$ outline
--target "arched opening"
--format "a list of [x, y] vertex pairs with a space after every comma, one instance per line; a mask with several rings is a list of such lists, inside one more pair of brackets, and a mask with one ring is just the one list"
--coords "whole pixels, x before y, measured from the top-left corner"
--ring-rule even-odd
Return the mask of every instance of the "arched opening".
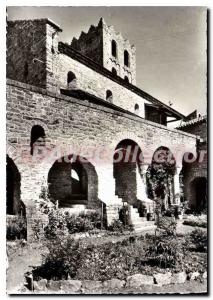
[[106, 100], [112, 103], [113, 101], [113, 95], [111, 91], [109, 90], [107, 90], [106, 93]]
[[197, 177], [191, 181], [189, 188], [190, 197], [189, 198], [189, 204], [190, 208], [200, 213], [207, 208], [207, 181], [206, 177]]
[[129, 83], [129, 79], [126, 75], [124, 78], [125, 83], [126, 82]]
[[38, 125], [34, 125], [31, 130], [31, 140], [30, 144], [31, 150], [31, 155], [33, 155], [33, 152], [36, 146], [45, 146], [45, 132], [42, 126]]
[[141, 149], [137, 143], [129, 139], [123, 140], [116, 146], [114, 156], [113, 167], [115, 182], [115, 193], [118, 197], [122, 198], [123, 202], [127, 202], [131, 205], [137, 205], [137, 176], [140, 175], [140, 170], [143, 158]]
[[113, 66], [112, 70], [112, 74], [115, 76], [117, 76], [117, 71]]
[[116, 58], [117, 56], [117, 44], [115, 40], [112, 40], [111, 45], [111, 50], [112, 56]]
[[6, 166], [6, 211], [7, 215], [6, 222], [6, 236], [7, 240], [26, 239], [27, 237], [27, 230], [26, 211], [24, 203], [21, 200], [21, 177], [17, 167], [12, 159], [7, 155], [6, 161], [7, 165]]
[[6, 210], [7, 214], [12, 215], [17, 215], [22, 213], [22, 206], [20, 198], [20, 194], [21, 178], [20, 174], [15, 164], [12, 159], [7, 156], [6, 177]]
[[25, 62], [24, 69], [24, 78], [27, 79], [28, 77], [28, 64], [29, 63]]
[[[199, 155], [194, 154], [190, 152], [186, 152], [183, 156], [181, 175], [183, 195], [183, 199], [186, 205], [189, 209], [189, 211], [194, 211], [198, 212], [199, 209], [204, 210], [206, 204], [204, 205], [205, 200], [202, 200], [208, 197], [203, 194], [203, 190], [201, 187], [201, 192], [198, 192], [196, 186], [199, 186], [199, 182], [200, 182], [199, 178], [206, 178], [205, 172], [206, 174], [206, 172], [202, 165], [203, 161], [199, 162]], [[197, 179], [198, 177], [198, 181], [191, 180], [196, 177]], [[203, 181], [206, 179], [202, 179]]]
[[129, 54], [127, 50], [125, 50], [124, 53], [124, 65], [128, 67], [130, 66], [129, 58]]
[[54, 163], [50, 170], [48, 174], [48, 181], [50, 197], [54, 202], [58, 201], [59, 208], [74, 208], [77, 206], [83, 206], [89, 208], [94, 208], [97, 206], [98, 196], [98, 179], [97, 174], [93, 165], [84, 158], [74, 156], [73, 154], [68, 157], [64, 157]]
[[67, 75], [67, 83], [68, 89], [69, 89], [71, 90], [76, 88], [76, 82], [77, 84], [76, 79], [76, 77], [74, 73], [70, 71], [69, 71]]
[[137, 114], [138, 116], [139, 112], [139, 105], [137, 104], [135, 104], [134, 110], [135, 114]]
[[176, 170], [176, 162], [172, 153], [167, 147], [159, 147], [154, 153], [151, 164], [147, 170], [147, 175], [146, 173], [147, 181], [147, 185], [148, 197], [151, 199], [159, 202], [163, 211], [167, 209], [172, 205], [173, 205], [175, 201], [174, 196], [174, 177]]

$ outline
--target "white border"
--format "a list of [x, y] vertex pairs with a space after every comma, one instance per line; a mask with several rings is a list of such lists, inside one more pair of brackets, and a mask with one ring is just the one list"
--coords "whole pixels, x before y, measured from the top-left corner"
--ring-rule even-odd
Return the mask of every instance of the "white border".
[[[0, 129], [0, 139], [1, 143], [0, 160], [0, 177], [1, 181], [0, 188], [0, 223], [1, 237], [0, 244], [1, 242], [0, 253], [1, 262], [0, 283], [0, 294], [2, 299], [7, 298], [6, 292], [6, 277], [5, 271], [6, 267], [5, 260], [6, 247], [5, 232], [5, 215], [6, 211], [4, 202], [6, 189], [5, 184], [5, 180], [6, 176], [5, 169], [6, 146], [5, 142], [6, 138], [5, 131], [5, 116], [6, 110], [5, 108], [6, 76], [5, 66], [6, 56], [6, 5], [9, 6], [88, 6], [89, 3], [92, 6], [203, 6], [209, 8], [211, 11], [212, 5], [212, 1], [190, 0], [168, 1], [154, 1], [150, 0], [146, 1], [133, 0], [129, 1], [114, 0], [114, 1], [105, 0], [99, 1], [95, 0], [87, 1], [89, 0], [67, 1], [63, 0], [59, 1], [49, 0], [50, 1], [34, 0], [29, 1], [25, 0], [9, 0], [7, 1], [3, 1], [0, 5], [0, 35], [1, 39], [0, 56], [0, 65], [1, 69], [0, 76], [1, 83], [0, 112], [0, 118], [1, 122]], [[210, 113], [212, 117], [212, 109], [213, 105], [210, 105], [211, 100], [209, 94], [209, 129], [211, 142], [213, 133]], [[211, 208], [209, 215], [209, 222], [210, 222], [213, 211], [211, 203], [211, 194], [209, 190], [209, 203]], [[209, 189], [213, 185], [213, 180], [210, 176]], [[209, 44], [211, 50], [211, 37], [210, 35]], [[140, 295], [144, 298], [150, 299], [150, 297]], [[211, 290], [211, 282], [208, 283]], [[151, 298], [155, 298], [157, 296], [152, 295]], [[19, 296], [21, 297], [28, 298], [27, 296]], [[212, 160], [211, 162], [211, 171], [212, 169]], [[212, 271], [212, 262], [210, 268]], [[209, 90], [212, 82], [211, 79]], [[211, 65], [209, 65], [209, 69], [211, 69]], [[43, 298], [46, 296], [41, 296], [39, 297]], [[211, 145], [208, 146], [211, 150]], [[211, 257], [210, 262], [213, 261]], [[61, 298], [63, 297], [59, 296], [57, 297]], [[105, 299], [105, 296], [101, 297]], [[130, 298], [133, 296], [127, 296]], [[209, 238], [211, 231], [210, 229]], [[183, 299], [187, 297], [182, 297]], [[210, 32], [211, 34], [211, 27]]]

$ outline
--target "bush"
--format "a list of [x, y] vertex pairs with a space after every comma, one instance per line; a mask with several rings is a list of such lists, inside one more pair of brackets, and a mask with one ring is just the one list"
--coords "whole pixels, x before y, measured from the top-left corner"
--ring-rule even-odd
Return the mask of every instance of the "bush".
[[72, 215], [67, 214], [65, 218], [66, 218], [67, 226], [68, 229], [70, 234], [75, 233], [82, 232], [86, 232], [90, 230], [94, 229], [94, 227], [92, 223], [88, 218], [83, 218], [85, 217]]
[[148, 263], [152, 265], [153, 266], [157, 266], [161, 268], [174, 268], [178, 267], [181, 268], [182, 266], [182, 245], [180, 241], [177, 237], [173, 236], [160, 235], [158, 236], [153, 236], [153, 239], [149, 246], [147, 247], [146, 252], [146, 257], [148, 261]]
[[27, 223], [25, 218], [18, 216], [13, 216], [10, 218], [11, 217], [7, 217], [7, 227], [6, 236], [7, 240], [25, 239], [27, 238]]
[[176, 229], [177, 223], [174, 217], [158, 216], [158, 218], [156, 222], [157, 227], [157, 231], [160, 231], [162, 235], [171, 236], [175, 236], [176, 234]]
[[116, 220], [116, 218], [112, 223], [112, 224], [108, 226], [108, 230], [112, 232], [122, 233], [126, 231], [133, 231], [133, 226], [131, 225], [124, 225], [120, 220]]
[[44, 228], [45, 237], [48, 239], [54, 239], [58, 237], [60, 235], [67, 235], [68, 233], [67, 223], [65, 215], [62, 211], [58, 210], [51, 210], [48, 215], [49, 221], [48, 225]]
[[53, 241], [48, 240], [46, 245], [49, 251], [44, 258], [42, 266], [41, 266], [33, 270], [33, 275], [36, 281], [42, 278], [57, 280], [66, 279], [70, 277], [74, 279], [87, 280], [107, 280], [115, 277], [118, 278], [123, 279], [128, 275], [138, 271], [142, 265], [140, 260], [144, 259], [145, 253], [144, 248], [146, 247], [143, 240], [127, 239], [121, 242], [114, 243], [110, 242], [99, 245], [92, 244], [88, 245], [85, 244], [72, 239], [69, 237], [58, 237]]
[[198, 220], [194, 220], [190, 219], [192, 220], [188, 219], [190, 220], [185, 220], [183, 221], [183, 225], [188, 225], [194, 227], [208, 228], [207, 227], [207, 221]]
[[59, 233], [60, 235], [59, 231], [64, 235], [83, 232], [87, 232], [92, 230], [95, 229], [101, 229], [102, 225], [101, 226], [102, 222], [100, 213], [95, 211], [82, 212], [80, 215], [75, 215], [71, 214], [68, 212], [64, 212], [60, 210], [55, 210], [55, 209], [50, 211], [48, 215], [49, 219], [49, 223], [48, 224], [44, 229], [46, 238], [55, 238]]
[[[144, 237], [131, 236], [121, 241], [115, 242], [108, 242], [98, 245], [94, 244], [88, 244], [83, 240], [76, 241], [67, 236], [59, 236], [53, 240], [47, 240], [47, 247], [49, 252], [45, 254], [42, 266], [33, 271], [35, 280], [42, 278], [59, 280], [71, 278], [81, 280], [107, 280], [113, 278], [123, 279], [127, 276], [139, 273], [146, 274], [153, 274], [153, 272], [163, 273], [168, 268], [173, 269], [174, 272], [183, 270], [183, 268], [190, 271], [195, 270], [205, 269], [206, 265], [206, 253], [194, 253], [186, 251], [183, 247], [184, 237], [166, 236], [164, 235], [156, 236], [148, 234]], [[195, 240], [200, 242], [199, 234], [192, 234]]]
[[189, 239], [190, 237], [190, 242], [192, 243], [193, 247], [194, 250], [200, 252], [206, 252], [207, 250], [207, 233], [200, 229], [197, 229], [193, 231], [190, 233]]
[[75, 277], [78, 266], [78, 263], [80, 255], [79, 248], [79, 243], [70, 237], [58, 236], [58, 237], [46, 243], [46, 247], [47, 247], [49, 251], [46, 255], [43, 260], [43, 264], [39, 267], [33, 270], [33, 276], [36, 281], [42, 278], [57, 280], [66, 279], [70, 276], [71, 277]]
[[93, 210], [85, 212], [80, 213], [79, 217], [84, 218], [82, 219], [87, 220], [93, 225], [91, 225], [93, 228], [100, 229], [102, 228], [104, 224], [103, 223], [102, 217], [100, 212], [98, 211], [91, 211]]

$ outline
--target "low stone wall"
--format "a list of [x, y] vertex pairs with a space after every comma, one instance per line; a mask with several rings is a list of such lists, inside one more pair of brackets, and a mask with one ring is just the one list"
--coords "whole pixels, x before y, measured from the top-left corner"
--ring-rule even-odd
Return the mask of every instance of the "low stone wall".
[[112, 278], [111, 280], [101, 281], [83, 280], [85, 281], [75, 280], [60, 280], [58, 281], [42, 279], [42, 280], [33, 282], [33, 293], [40, 294], [104, 294], [108, 292], [114, 292], [119, 291], [123, 288], [139, 288], [145, 285], [156, 285], [160, 286], [172, 284], [182, 284], [187, 281], [201, 279], [201, 278], [206, 279], [207, 277], [207, 272], [202, 273], [200, 272], [195, 272], [187, 274], [185, 272], [173, 273], [169, 272], [167, 273], [157, 273], [150, 276], [149, 275], [137, 274], [129, 276], [124, 280], [120, 280], [116, 278]]

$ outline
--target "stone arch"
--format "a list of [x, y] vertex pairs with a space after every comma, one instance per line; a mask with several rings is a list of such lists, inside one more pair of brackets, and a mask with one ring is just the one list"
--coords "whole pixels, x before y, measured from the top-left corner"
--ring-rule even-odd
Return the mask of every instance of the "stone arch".
[[207, 178], [203, 176], [197, 176], [192, 179], [189, 184], [189, 198], [188, 196], [189, 202], [189, 207], [194, 210], [198, 212], [200, 212], [207, 208]]
[[40, 125], [33, 125], [31, 129], [30, 147], [31, 148], [30, 152], [32, 156], [33, 154], [34, 148], [37, 146], [45, 146], [45, 137], [46, 137], [44, 128]]
[[115, 76], [117, 76], [117, 71], [113, 66], [112, 70], [112, 74]]
[[[48, 180], [49, 192], [51, 197], [54, 201], [58, 201], [59, 207], [68, 208], [75, 208], [76, 206], [80, 206], [88, 208], [95, 208], [98, 201], [98, 177], [94, 165], [84, 158], [80, 156], [68, 155], [56, 160], [50, 169], [48, 173]], [[74, 173], [78, 177], [74, 176]]]
[[7, 214], [12, 215], [20, 215], [25, 216], [26, 214], [25, 206], [21, 200], [21, 175], [16, 165], [13, 160], [7, 154], [6, 161], [7, 165], [6, 166], [6, 210]]
[[111, 45], [111, 53], [113, 57], [117, 58], [117, 44], [115, 40], [112, 40]]
[[113, 94], [111, 90], [107, 90], [106, 93], [106, 100], [112, 103], [113, 101]]
[[138, 115], [140, 111], [139, 109], [139, 105], [136, 103], [134, 107], [134, 111], [136, 115], [137, 114]]
[[112, 158], [114, 154], [114, 150], [120, 141], [128, 139], [133, 141], [140, 146], [141, 149], [145, 147], [142, 144], [142, 140], [134, 132], [126, 131], [124, 132], [120, 132], [114, 135], [114, 138], [113, 136], [111, 144], [110, 146], [111, 154]]
[[138, 176], [140, 176], [141, 166], [143, 162], [143, 158], [142, 151], [139, 145], [134, 141], [130, 139], [122, 139], [117, 145], [114, 150], [113, 163], [113, 174], [115, 181], [115, 194], [125, 202], [129, 203], [131, 205], [137, 205]]
[[129, 54], [127, 50], [125, 50], [124, 53], [124, 65], [128, 67], [130, 66], [130, 63]]
[[129, 83], [129, 79], [128, 76], [124, 76], [124, 81], [128, 83]]
[[69, 71], [67, 74], [67, 85], [68, 89], [69, 89], [71, 90], [76, 88], [77, 81], [76, 76], [72, 71]]
[[167, 209], [175, 203], [174, 179], [176, 171], [176, 161], [174, 156], [172, 152], [169, 148], [164, 146], [159, 146], [154, 152], [152, 157], [152, 161], [149, 167], [148, 167], [146, 176], [147, 180], [147, 187], [148, 197], [153, 200], [160, 200], [162, 205], [162, 209]]
[[[190, 151], [188, 151], [184, 153], [182, 161], [181, 179], [182, 181], [184, 202], [188, 201], [187, 202], [189, 207], [193, 210], [197, 211], [205, 209], [207, 205], [207, 200], [203, 200], [208, 196], [206, 194], [204, 198], [204, 192], [202, 188], [202, 186], [203, 185], [198, 182], [203, 180], [203, 183], [206, 179], [207, 175], [205, 164], [203, 167], [203, 161], [200, 161], [200, 157]], [[197, 186], [198, 186], [200, 185], [201, 193], [197, 192]], [[202, 199], [199, 199], [200, 194]], [[207, 181], [206, 184], [202, 183], [207, 186]]]

